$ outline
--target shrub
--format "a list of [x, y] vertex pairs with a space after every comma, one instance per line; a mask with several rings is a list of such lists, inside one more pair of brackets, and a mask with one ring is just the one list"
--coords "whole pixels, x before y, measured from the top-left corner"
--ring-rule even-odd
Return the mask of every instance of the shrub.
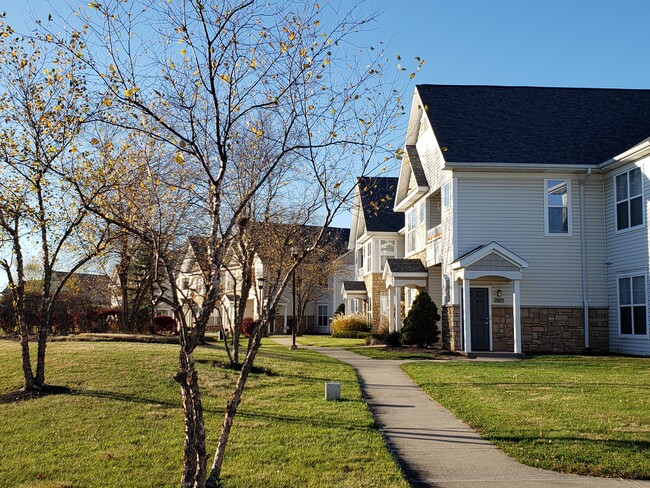
[[363, 314], [357, 313], [358, 314], [344, 315], [335, 315], [332, 321], [331, 326], [333, 332], [336, 333], [344, 331], [349, 331], [370, 332], [370, 327], [366, 318]]
[[429, 295], [422, 290], [415, 299], [407, 316], [404, 320], [401, 336], [402, 342], [406, 344], [412, 344], [422, 346], [429, 346], [435, 343], [438, 339], [439, 332], [437, 327], [437, 323], [440, 319], [437, 308]]
[[356, 339], [361, 338], [367, 338], [371, 335], [370, 332], [354, 331], [341, 331], [339, 332], [335, 332], [330, 335], [334, 338], [352, 338]]
[[160, 335], [174, 335], [178, 333], [177, 325], [176, 321], [173, 317], [167, 316], [154, 316], [153, 319], [154, 333]]
[[241, 331], [243, 335], [247, 338], [250, 338], [257, 326], [257, 321], [255, 321], [251, 318], [249, 317], [245, 317], [242, 322], [242, 327]]
[[389, 333], [387, 329], [382, 329], [382, 331], [376, 333], [372, 333], [367, 339], [366, 343], [369, 345], [376, 344], [384, 344], [390, 347], [397, 348], [402, 347], [401, 336], [401, 332], [391, 332]]

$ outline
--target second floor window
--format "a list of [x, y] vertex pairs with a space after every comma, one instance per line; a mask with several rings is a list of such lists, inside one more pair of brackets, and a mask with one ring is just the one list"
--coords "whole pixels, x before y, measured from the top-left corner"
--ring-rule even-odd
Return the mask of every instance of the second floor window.
[[380, 245], [381, 271], [383, 271], [386, 261], [386, 259], [396, 257], [395, 240], [384, 240], [380, 240]]
[[370, 241], [365, 244], [364, 249], [364, 271], [368, 273], [372, 271], [372, 261], [371, 257], [372, 241]]
[[622, 230], [638, 226], [643, 225], [643, 203], [642, 176], [640, 168], [635, 168], [631, 170], [619, 175], [615, 179], [616, 220], [617, 230]]
[[424, 247], [425, 233], [426, 212], [425, 201], [423, 201], [406, 212], [406, 252], [408, 253], [420, 250]]
[[546, 198], [545, 202], [546, 218], [546, 233], [550, 235], [561, 234], [571, 234], [571, 228], [570, 186], [570, 180], [561, 180], [547, 179], [545, 183]]

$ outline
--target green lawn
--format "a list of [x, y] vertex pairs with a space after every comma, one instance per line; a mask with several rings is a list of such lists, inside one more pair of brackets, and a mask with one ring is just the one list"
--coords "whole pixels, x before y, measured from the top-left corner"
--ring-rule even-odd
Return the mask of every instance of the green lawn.
[[409, 350], [408, 348], [400, 349], [389, 349], [381, 347], [366, 347], [364, 348], [349, 348], [350, 351], [373, 359], [390, 360], [428, 360], [435, 359], [438, 357], [436, 353], [432, 352], [427, 352], [420, 350]]
[[365, 339], [334, 338], [328, 335], [304, 335], [296, 338], [296, 342], [306, 346], [329, 347], [344, 348], [358, 346], [365, 346]]
[[403, 368], [429, 395], [469, 424], [511, 456], [528, 465], [559, 471], [600, 476], [636, 478], [650, 478], [650, 359], [612, 357], [540, 356], [518, 362], [481, 362], [465, 361], [418, 363], [404, 364]]
[[[57, 342], [48, 344], [48, 382], [73, 388], [75, 394], [51, 396], [12, 404], [0, 404], [0, 440], [0, 486], [43, 487], [144, 487], [179, 486], [183, 428], [178, 388], [171, 376], [176, 371], [177, 345], [114, 342]], [[270, 343], [264, 345], [256, 363], [261, 371], [252, 375], [235, 423], [223, 471], [224, 487], [319, 487], [325, 479], [330, 486], [359, 487], [408, 487], [401, 473], [388, 452], [361, 397], [356, 377], [352, 368], [307, 350], [288, 351], [286, 347]], [[227, 396], [236, 380], [237, 373], [219, 367], [225, 356], [221, 348], [213, 345], [201, 348], [196, 354], [201, 373], [209, 452], [213, 454]], [[18, 343], [0, 340], [0, 395], [21, 386]], [[325, 380], [342, 381], [342, 402], [327, 402], [323, 399]]]

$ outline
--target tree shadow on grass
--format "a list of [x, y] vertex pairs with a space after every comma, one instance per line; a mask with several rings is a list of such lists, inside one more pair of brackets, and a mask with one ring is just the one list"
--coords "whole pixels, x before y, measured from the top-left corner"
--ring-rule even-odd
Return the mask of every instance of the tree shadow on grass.
[[37, 389], [31, 390], [22, 389], [0, 395], [0, 404], [6, 404], [33, 399], [40, 398], [51, 395], [70, 394], [71, 392], [70, 388], [63, 386], [45, 385]]
[[[311, 426], [316, 426], [332, 428], [339, 428], [343, 427], [347, 430], [362, 431], [366, 432], [370, 430], [378, 430], [377, 424], [373, 421], [367, 425], [359, 425], [353, 422], [346, 422], [333, 419], [322, 420], [311, 417], [305, 417], [248, 411], [243, 409], [236, 415], [246, 418], [255, 418], [266, 419], [270, 421], [277, 421], [292, 424], [303, 424]], [[353, 402], [356, 400], [348, 400], [342, 399], [337, 402]]]
[[[196, 359], [195, 362], [199, 364], [203, 364], [219, 369], [223, 369], [237, 372], [241, 371], [243, 364], [236, 365], [232, 365], [226, 361], [222, 361], [206, 359]], [[251, 368], [250, 374], [258, 374], [267, 376], [272, 377], [279, 376], [279, 374], [267, 368], [255, 366]]]

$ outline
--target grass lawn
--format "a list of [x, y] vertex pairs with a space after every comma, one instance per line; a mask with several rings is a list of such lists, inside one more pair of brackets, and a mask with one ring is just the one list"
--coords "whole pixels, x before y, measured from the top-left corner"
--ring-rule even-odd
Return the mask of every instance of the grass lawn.
[[328, 335], [304, 335], [296, 338], [296, 342], [306, 346], [329, 347], [344, 348], [358, 346], [365, 346], [365, 339], [335, 338]]
[[470, 425], [512, 457], [528, 465], [559, 471], [600, 476], [635, 478], [650, 478], [650, 359], [611, 357], [541, 356], [517, 362], [475, 362], [471, 361], [418, 363], [405, 364], [403, 368], [429, 395]]
[[[74, 393], [0, 405], [0, 440], [0, 487], [146, 487], [179, 486], [183, 429], [178, 387], [171, 377], [176, 369], [177, 345], [116, 342], [55, 342], [48, 345], [48, 383], [72, 387]], [[270, 343], [264, 345], [256, 362], [261, 371], [251, 376], [233, 430], [223, 470], [223, 486], [228, 487], [319, 487], [326, 479], [328, 485], [345, 487], [408, 486], [386, 448], [361, 397], [356, 377], [352, 368], [310, 351], [288, 351], [286, 347]], [[212, 345], [198, 349], [196, 356], [200, 368], [209, 452], [213, 454], [226, 400], [238, 374], [220, 367], [225, 355], [220, 346]], [[0, 395], [14, 390], [21, 385], [18, 343], [2, 340], [0, 344]], [[323, 399], [325, 380], [341, 381], [343, 401], [327, 402]]]
[[380, 347], [368, 347], [364, 348], [351, 348], [350, 351], [373, 359], [416, 360], [428, 360], [435, 359], [439, 356], [434, 352], [428, 352], [420, 350], [409, 350], [408, 348], [400, 349], [392, 349]]

